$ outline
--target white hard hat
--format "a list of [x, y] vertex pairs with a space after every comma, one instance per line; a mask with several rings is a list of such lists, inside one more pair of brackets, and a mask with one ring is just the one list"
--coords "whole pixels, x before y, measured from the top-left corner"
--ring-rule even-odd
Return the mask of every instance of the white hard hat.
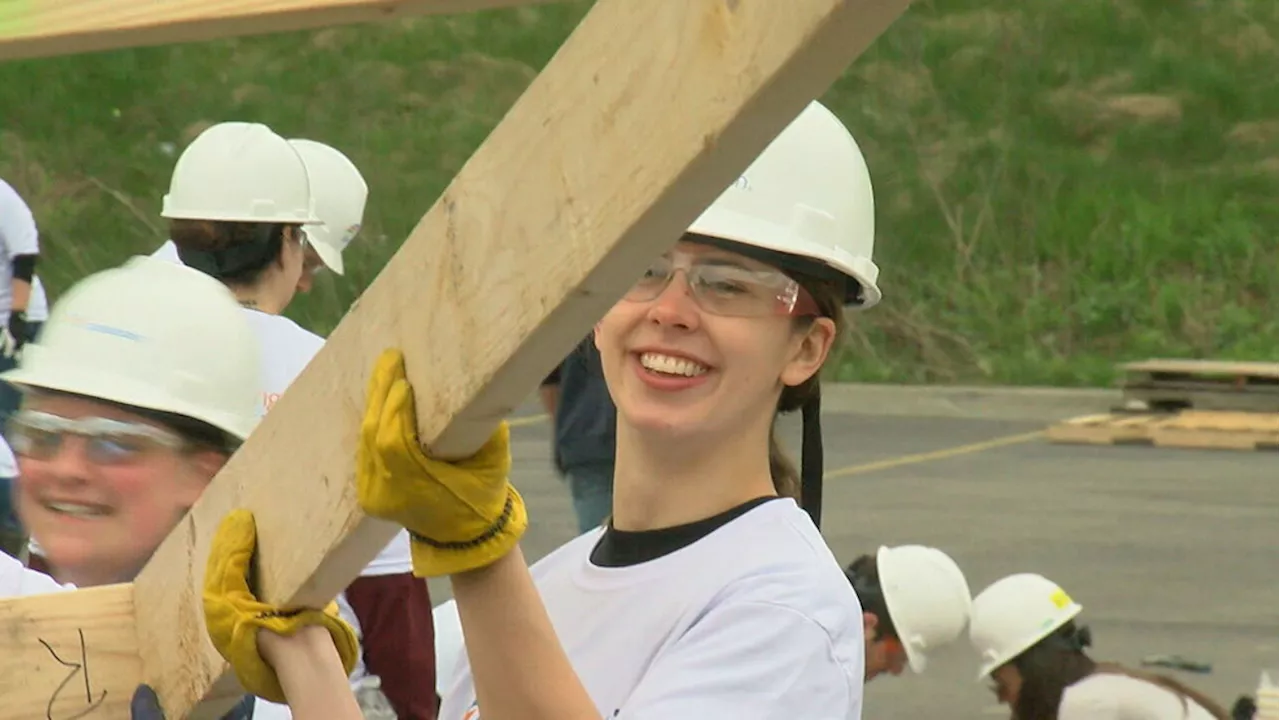
[[881, 293], [877, 285], [878, 268], [872, 260], [874, 240], [874, 204], [872, 184], [866, 162], [854, 138], [835, 115], [815, 100], [757, 157], [741, 177], [695, 220], [687, 232], [736, 242], [816, 261], [850, 279], [847, 303], [866, 309], [880, 302]]
[[260, 388], [260, 351], [256, 334], [231, 292], [220, 282], [194, 269], [152, 257], [135, 257], [121, 267], [95, 273], [72, 287], [52, 309], [38, 340], [24, 346], [19, 366], [0, 377], [16, 386], [66, 392], [140, 408], [175, 414], [207, 423], [243, 440], [255, 425]]
[[164, 196], [162, 216], [169, 219], [282, 223], [319, 223], [305, 165], [294, 147], [264, 124], [243, 122], [223, 122], [207, 128], [184, 149], [174, 168], [168, 193]]
[[320, 223], [303, 227], [305, 234], [326, 266], [339, 275], [344, 273], [342, 252], [360, 230], [368, 194], [368, 186], [355, 164], [345, 155], [331, 146], [307, 139], [290, 139], [290, 143], [299, 154], [306, 166]]
[[1022, 573], [1004, 577], [991, 585], [974, 598], [969, 631], [970, 642], [980, 657], [979, 679], [985, 678], [993, 671], [1016, 657], [1076, 617], [1083, 609], [1057, 584], [1038, 574]]
[[952, 558], [938, 549], [917, 545], [878, 548], [876, 563], [882, 594], [893, 625], [906, 652], [911, 669], [917, 673], [923, 672], [927, 664], [927, 653], [955, 641], [962, 635], [969, 620], [971, 597], [969, 587], [962, 571]]

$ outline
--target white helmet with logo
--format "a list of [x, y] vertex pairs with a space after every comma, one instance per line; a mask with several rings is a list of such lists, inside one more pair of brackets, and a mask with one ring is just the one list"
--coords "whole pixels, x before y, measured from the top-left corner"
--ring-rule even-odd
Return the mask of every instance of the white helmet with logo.
[[319, 222], [305, 164], [292, 145], [265, 125], [245, 122], [223, 122], [207, 128], [184, 149], [174, 168], [168, 193], [164, 196], [162, 216], [171, 219], [307, 224]]
[[971, 595], [965, 576], [953, 559], [939, 549], [917, 545], [893, 546], [878, 549], [876, 565], [884, 601], [911, 668], [916, 673], [923, 672], [927, 664], [927, 653], [955, 641], [962, 635], [969, 620], [971, 605]]
[[1004, 577], [989, 586], [974, 598], [969, 638], [980, 659], [979, 680], [987, 677], [990, 673], [1030, 648], [1076, 617], [1083, 609], [1057, 584], [1038, 574], [1021, 573]]
[[369, 187], [355, 164], [345, 155], [331, 146], [307, 139], [288, 140], [305, 163], [321, 223], [303, 227], [308, 239], [325, 265], [340, 276], [344, 271], [342, 252], [361, 229]]
[[54, 390], [187, 417], [212, 425], [243, 441], [255, 425], [261, 382], [259, 339], [231, 292], [221, 283], [196, 270], [157, 258], [135, 257], [121, 267], [95, 273], [72, 287], [52, 309], [38, 340], [24, 346], [20, 365], [0, 378], [19, 387]]
[[877, 285], [878, 268], [872, 260], [874, 241], [874, 200], [870, 174], [859, 146], [840, 120], [821, 103], [814, 101], [757, 157], [741, 177], [730, 187], [689, 227], [687, 232], [737, 242], [818, 262], [848, 278], [847, 304], [866, 309], [880, 302], [881, 292]]

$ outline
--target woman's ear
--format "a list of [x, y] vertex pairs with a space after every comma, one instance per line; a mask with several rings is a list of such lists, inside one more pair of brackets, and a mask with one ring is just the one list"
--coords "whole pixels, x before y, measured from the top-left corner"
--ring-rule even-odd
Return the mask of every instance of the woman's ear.
[[781, 375], [781, 380], [785, 386], [799, 386], [820, 371], [833, 346], [836, 333], [836, 324], [831, 318], [819, 317], [814, 320], [804, 332], [797, 335], [787, 363]]

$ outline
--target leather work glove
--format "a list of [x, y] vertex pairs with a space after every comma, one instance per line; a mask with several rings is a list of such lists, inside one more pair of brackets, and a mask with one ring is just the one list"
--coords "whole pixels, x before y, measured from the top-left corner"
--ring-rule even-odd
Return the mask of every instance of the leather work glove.
[[354, 630], [339, 617], [336, 602], [331, 602], [324, 611], [308, 608], [283, 608], [258, 601], [248, 586], [248, 570], [256, 545], [256, 528], [252, 513], [242, 508], [230, 512], [221, 522], [214, 537], [207, 566], [203, 592], [204, 609], [207, 628], [215, 648], [232, 666], [238, 679], [247, 692], [277, 703], [285, 703], [286, 699], [275, 672], [259, 654], [257, 640], [259, 629], [288, 637], [306, 625], [321, 625], [330, 632], [347, 675], [352, 671], [359, 652], [359, 645]]
[[403, 353], [391, 348], [380, 355], [371, 377], [357, 453], [358, 501], [366, 514], [400, 524], [409, 531], [414, 572], [417, 577], [437, 577], [488, 566], [514, 549], [529, 523], [522, 498], [507, 479], [511, 465], [508, 425], [504, 420], [482, 448], [471, 457], [457, 462], [428, 458], [418, 439], [414, 398], [405, 374]]

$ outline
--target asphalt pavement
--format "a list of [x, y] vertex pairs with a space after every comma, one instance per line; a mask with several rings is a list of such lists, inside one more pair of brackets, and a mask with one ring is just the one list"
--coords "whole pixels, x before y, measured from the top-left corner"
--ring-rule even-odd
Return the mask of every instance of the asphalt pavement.
[[[900, 409], [881, 413], [864, 406], [864, 394], [836, 395], [823, 417], [827, 469], [823, 531], [837, 557], [846, 562], [883, 544], [923, 543], [944, 549], [964, 568], [974, 594], [1004, 574], [1037, 571], [1060, 583], [1084, 608], [1081, 619], [1093, 629], [1093, 656], [1137, 666], [1146, 655], [1177, 655], [1213, 666], [1210, 674], [1166, 671], [1228, 705], [1240, 694], [1252, 692], [1264, 669], [1276, 680], [1280, 641], [1280, 560], [1277, 549], [1279, 499], [1276, 451], [1214, 451], [1051, 444], [1037, 434], [1053, 419], [1096, 408], [1105, 396], [1096, 392], [1067, 397], [961, 395], [965, 401], [894, 402], [881, 391], [872, 405]], [[879, 677], [868, 685], [864, 718], [985, 718], [1009, 715], [975, 679], [977, 663], [966, 642], [936, 655], [924, 676]], [[526, 499], [532, 524], [522, 546], [532, 562], [573, 536], [576, 528], [567, 489], [550, 466], [550, 425], [531, 402], [517, 412], [512, 428], [513, 479]], [[432, 581], [434, 602], [448, 598], [448, 584]], [[789, 422], [785, 434], [798, 449], [798, 425]]]

